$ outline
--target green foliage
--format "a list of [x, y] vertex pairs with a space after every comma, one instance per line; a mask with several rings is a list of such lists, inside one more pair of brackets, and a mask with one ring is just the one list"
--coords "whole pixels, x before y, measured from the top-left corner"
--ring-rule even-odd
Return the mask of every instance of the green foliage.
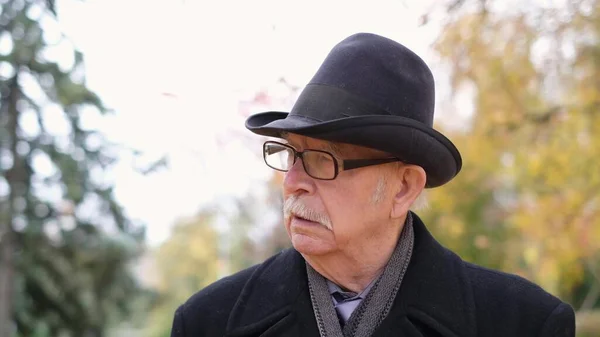
[[[81, 111], [88, 108], [102, 115], [107, 111], [96, 94], [86, 88], [81, 53], [73, 50], [75, 63], [70, 69], [64, 69], [58, 64], [45, 58], [45, 51], [52, 47], [46, 40], [38, 20], [29, 17], [28, 10], [35, 6], [53, 9], [53, 1], [4, 1], [1, 6], [0, 31], [9, 33], [13, 46], [9, 53], [0, 55], [0, 68], [15, 70], [0, 78], [1, 110], [0, 136], [1, 182], [9, 186], [9, 195], [0, 195], [3, 207], [0, 211], [5, 221], [0, 231], [7, 233], [2, 243], [3, 252], [2, 269], [13, 272], [12, 296], [0, 296], [0, 302], [12, 306], [12, 319], [18, 336], [104, 336], [109, 325], [125, 317], [130, 310], [130, 303], [140, 288], [129, 270], [129, 262], [140, 253], [144, 233], [143, 228], [130, 222], [114, 198], [111, 183], [103, 176], [115, 161], [117, 149], [96, 131], [82, 128]], [[56, 123], [65, 125], [66, 134], [58, 134], [52, 130]], [[53, 10], [46, 10], [44, 14], [54, 18]], [[47, 164], [48, 169], [39, 170], [40, 162]]]
[[151, 304], [151, 311], [148, 318], [149, 323], [147, 336], [154, 337], [169, 337], [173, 315], [178, 306], [185, 302], [191, 295], [213, 282], [217, 279], [224, 262], [219, 253], [218, 245], [219, 237], [213, 226], [214, 215], [210, 211], [200, 213], [195, 217], [181, 221], [176, 224], [169, 239], [154, 251], [153, 257], [157, 273], [157, 278], [155, 288], [156, 294]]

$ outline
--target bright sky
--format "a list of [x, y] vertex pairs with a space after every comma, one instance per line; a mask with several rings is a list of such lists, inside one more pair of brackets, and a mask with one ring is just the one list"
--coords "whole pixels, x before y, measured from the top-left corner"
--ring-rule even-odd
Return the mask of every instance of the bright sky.
[[130, 217], [141, 220], [148, 226], [148, 243], [155, 244], [167, 239], [170, 227], [177, 218], [195, 213], [201, 206], [227, 196], [244, 195], [271, 174], [259, 156], [259, 144], [250, 148], [247, 141], [252, 135], [244, 129], [238, 105], [260, 89], [272, 87], [280, 76], [301, 88], [308, 81], [332, 46], [349, 35], [363, 31], [381, 34], [401, 42], [416, 52], [435, 68], [435, 61], [429, 47], [437, 33], [434, 26], [418, 27], [419, 16], [432, 1], [403, 0], [341, 1], [306, 0], [294, 1], [269, 0], [265, 1], [105, 0], [60, 0], [59, 5], [60, 26], [85, 55], [88, 85], [99, 94], [106, 104], [116, 110], [117, 115], [109, 121], [95, 120], [110, 138], [145, 152], [150, 159], [167, 154], [171, 160], [169, 169], [149, 176], [141, 176], [132, 170], [132, 161], [125, 157], [115, 173], [116, 193]]

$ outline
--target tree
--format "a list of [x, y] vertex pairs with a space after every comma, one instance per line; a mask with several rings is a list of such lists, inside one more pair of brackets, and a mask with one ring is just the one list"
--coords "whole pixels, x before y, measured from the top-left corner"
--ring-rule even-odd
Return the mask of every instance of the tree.
[[292, 246], [283, 223], [282, 172], [274, 172], [271, 178], [264, 184], [262, 193], [251, 193], [235, 203], [237, 211], [229, 221], [232, 227], [230, 238], [231, 244], [230, 256], [231, 264], [230, 270], [234, 272], [262, 262], [273, 255]]
[[169, 337], [174, 313], [178, 306], [185, 302], [190, 296], [216, 280], [219, 276], [220, 269], [224, 262], [220, 254], [218, 233], [214, 227], [215, 215], [215, 210], [205, 210], [188, 219], [182, 219], [175, 224], [170, 238], [154, 251], [153, 256], [158, 277], [155, 291], [156, 295], [151, 304], [151, 311], [148, 319], [150, 323], [148, 335], [152, 337]]
[[431, 193], [434, 206], [427, 216], [431, 218], [437, 235], [469, 260], [523, 275], [571, 303], [579, 313], [599, 306], [600, 294], [598, 287], [600, 280], [596, 278], [600, 255], [600, 176], [597, 159], [600, 155], [600, 62], [600, 1], [572, 1], [558, 7], [538, 7], [524, 3], [499, 10], [498, 1], [454, 1], [443, 24], [442, 32], [434, 47], [451, 71], [450, 82], [455, 93], [472, 88], [474, 113], [464, 130], [452, 134], [465, 158], [464, 171], [449, 186]]
[[139, 288], [128, 269], [128, 263], [139, 253], [144, 234], [142, 227], [130, 222], [113, 196], [112, 184], [105, 175], [116, 160], [117, 146], [107, 141], [100, 132], [86, 125], [86, 115], [109, 113], [98, 96], [86, 87], [82, 54], [71, 47], [72, 64], [49, 59], [49, 51], [69, 42], [65, 36], [53, 42], [40, 24], [40, 19], [55, 20], [54, 1], [28, 1], [11, 0], [2, 2], [0, 16], [0, 38], [5, 50], [0, 51], [0, 122], [0, 259], [0, 337], [17, 336], [103, 336], [107, 325], [128, 311], [128, 304]]

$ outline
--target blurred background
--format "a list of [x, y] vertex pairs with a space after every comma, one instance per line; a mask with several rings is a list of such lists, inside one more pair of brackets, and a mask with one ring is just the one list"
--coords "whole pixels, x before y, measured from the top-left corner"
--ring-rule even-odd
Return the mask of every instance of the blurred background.
[[469, 261], [524, 276], [569, 303], [576, 309], [578, 337], [600, 335], [600, 0], [447, 0], [295, 1], [91, 0], [0, 0], [0, 337], [91, 336], [169, 336], [174, 310], [192, 294], [219, 278], [259, 262], [289, 245], [281, 220], [281, 176], [264, 166], [261, 155], [262, 138], [243, 129], [246, 116], [266, 110], [288, 110], [334, 44], [356, 32], [373, 32], [397, 40], [421, 55], [434, 71], [437, 87], [436, 128], [450, 137], [463, 153], [463, 170], [449, 185], [427, 192], [429, 206], [418, 212], [438, 240]]

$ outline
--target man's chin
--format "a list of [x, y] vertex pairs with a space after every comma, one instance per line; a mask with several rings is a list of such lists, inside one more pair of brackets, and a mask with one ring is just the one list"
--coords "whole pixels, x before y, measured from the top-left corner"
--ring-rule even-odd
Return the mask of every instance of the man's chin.
[[316, 256], [323, 255], [330, 253], [334, 250], [334, 245], [330, 242], [328, 242], [322, 238], [309, 235], [302, 233], [291, 233], [291, 242], [294, 248], [300, 253], [304, 255]]

